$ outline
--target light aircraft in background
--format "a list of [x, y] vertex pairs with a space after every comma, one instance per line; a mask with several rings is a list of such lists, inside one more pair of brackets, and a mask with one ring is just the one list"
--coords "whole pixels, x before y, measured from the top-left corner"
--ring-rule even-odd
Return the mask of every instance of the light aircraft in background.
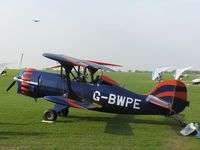
[[193, 80], [192, 79], [192, 84], [195, 85], [200, 84], [200, 77], [198, 78], [197, 78]]
[[184, 77], [183, 74], [184, 72], [192, 68], [191, 66], [187, 67], [178, 69], [176, 69], [174, 75], [174, 79], [176, 80], [180, 79], [180, 80]]
[[[193, 67], [189, 66], [191, 67], [186, 67], [181, 69], [177, 69], [175, 72], [174, 76], [175, 80], [181, 79], [185, 76], [181, 75], [187, 70], [191, 69]], [[200, 84], [200, 77], [195, 79], [194, 79], [189, 83], [192, 83], [194, 85]]]
[[40, 22], [40, 20], [34, 19], [33, 21], [37, 23], [38, 22]]
[[[119, 66], [114, 64], [95, 61], [82, 60], [63, 55], [44, 53], [43, 56], [58, 62], [60, 63], [60, 73], [52, 73], [29, 68], [20, 72], [18, 76], [14, 77], [14, 82], [8, 87], [7, 91], [9, 91], [16, 82], [18, 83], [18, 88], [17, 92], [22, 95], [29, 96], [35, 99], [39, 98], [43, 98], [46, 100], [55, 104], [54, 108], [48, 109], [43, 113], [43, 119], [46, 121], [54, 121], [57, 119], [57, 115], [62, 116], [67, 116], [69, 112], [70, 107], [87, 110], [91, 110], [110, 113], [123, 114], [163, 115], [168, 116], [172, 116], [176, 115], [184, 110], [186, 106], [189, 106], [189, 102], [187, 99], [187, 88], [183, 82], [175, 80], [166, 80], [160, 83], [147, 94], [139, 94], [133, 91], [131, 91], [119, 85], [116, 81], [105, 75], [103, 71], [114, 71], [106, 66]], [[177, 120], [181, 123], [184, 123], [180, 120]], [[97, 75], [99, 70], [100, 75]]]

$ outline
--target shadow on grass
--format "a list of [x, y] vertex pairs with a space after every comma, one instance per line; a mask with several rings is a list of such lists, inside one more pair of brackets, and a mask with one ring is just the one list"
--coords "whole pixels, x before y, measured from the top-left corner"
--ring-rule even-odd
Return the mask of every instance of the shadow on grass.
[[[112, 117], [93, 116], [69, 116], [69, 117], [65, 119], [67, 120], [66, 121], [64, 120], [60, 122], [70, 122], [83, 121], [97, 121], [110, 122], [117, 123], [124, 122], [136, 124], [141, 124], [158, 125], [169, 125], [174, 124], [172, 125], [176, 124], [174, 123], [172, 118], [166, 117], [167, 119], [161, 119], [163, 120], [154, 119], [151, 115], [150, 119], [144, 118], [140, 117], [142, 118], [134, 118], [134, 115], [116, 115], [114, 118]], [[168, 118], [172, 120], [173, 121], [168, 121], [167, 118], [168, 120]], [[68, 120], [67, 119], [72, 119], [70, 121]], [[164, 115], [163, 118], [165, 118]], [[57, 121], [59, 122], [61, 121], [59, 121]]]
[[[133, 119], [135, 120], [131, 123], [145, 124], [154, 125], [171, 125], [172, 122], [166, 121], [166, 119], [162, 120], [153, 120], [153, 118], [151, 119], [144, 119], [136, 118], [138, 119]], [[163, 118], [165, 118], [164, 115]]]
[[106, 122], [105, 133], [107, 133], [117, 135], [134, 135], [133, 130], [133, 126], [132, 128], [129, 124], [131, 123], [134, 124], [141, 124], [158, 125], [162, 125], [177, 126], [176, 122], [172, 121], [174, 120], [170, 118], [158, 120], [151, 117], [149, 118], [151, 119], [145, 118], [143, 120], [142, 116], [141, 118], [134, 118], [134, 115], [117, 115], [113, 117], [91, 116], [70, 116], [61, 122], [67, 122], [86, 121], [91, 121]]
[[105, 133], [107, 133], [117, 135], [133, 135], [133, 132], [131, 126], [128, 124], [131, 122], [133, 122], [133, 117], [135, 116], [123, 115], [117, 115], [113, 117], [102, 117], [80, 116], [69, 116], [65, 119], [67, 120], [57, 121], [58, 122], [67, 122], [65, 123], [80, 121], [92, 121], [103, 122], [107, 122], [105, 129]]
[[107, 133], [117, 135], [134, 135], [132, 127], [129, 124], [130, 122], [133, 118], [133, 116], [117, 115], [115, 117], [108, 120], [105, 128], [105, 133]]

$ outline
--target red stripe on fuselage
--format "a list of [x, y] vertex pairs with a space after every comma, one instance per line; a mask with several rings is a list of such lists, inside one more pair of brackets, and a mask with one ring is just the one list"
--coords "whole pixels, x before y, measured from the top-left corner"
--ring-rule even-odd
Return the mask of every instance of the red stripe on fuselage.
[[107, 76], [103, 75], [102, 75], [101, 79], [104, 81], [105, 81], [113, 85], [119, 85], [116, 81]]
[[187, 101], [187, 93], [185, 92], [164, 92], [160, 93], [156, 95], [155, 96], [159, 98], [163, 97], [172, 96], [179, 98], [179, 99]]
[[33, 68], [28, 68], [24, 71], [35, 71], [37, 69]]
[[166, 80], [164, 81], [163, 81], [150, 91], [150, 92], [144, 95], [149, 95], [154, 92], [158, 89], [163, 86], [171, 85], [172, 86], [185, 87], [185, 84], [176, 80]]

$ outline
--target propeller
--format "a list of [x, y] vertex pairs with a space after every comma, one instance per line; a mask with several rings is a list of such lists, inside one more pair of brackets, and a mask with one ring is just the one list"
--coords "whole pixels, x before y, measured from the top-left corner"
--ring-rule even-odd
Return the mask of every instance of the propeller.
[[[19, 72], [18, 74], [15, 78], [14, 76], [14, 80], [7, 89], [6, 91], [8, 92], [15, 84], [18, 78], [19, 80], [20, 76], [19, 78], [20, 74]], [[19, 70], [21, 67], [21, 66], [23, 59], [23, 52], [20, 59]]]
[[8, 87], [6, 91], [8, 92], [14, 85], [15, 85], [16, 81], [17, 80], [13, 81], [9, 87]]

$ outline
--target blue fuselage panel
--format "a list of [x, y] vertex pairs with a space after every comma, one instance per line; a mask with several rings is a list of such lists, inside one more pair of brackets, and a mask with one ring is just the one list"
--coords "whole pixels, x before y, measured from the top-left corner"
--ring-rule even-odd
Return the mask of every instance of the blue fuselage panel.
[[[94, 84], [86, 82], [82, 82], [75, 80], [71, 80], [71, 87], [74, 93], [81, 98], [86, 100], [92, 103], [96, 103], [101, 105], [103, 107], [94, 109], [94, 110], [98, 111], [114, 113], [123, 114], [168, 114], [169, 111], [158, 107], [153, 105], [146, 101], [147, 95], [138, 94], [128, 90], [122, 87], [115, 85], [98, 82]], [[67, 79], [59, 74], [39, 71], [34, 71], [31, 77], [32, 82], [37, 82], [38, 84], [33, 87], [32, 95], [27, 95], [36, 98], [47, 96], [62, 96], [68, 93]], [[21, 93], [21, 83], [18, 83], [18, 93]]]

